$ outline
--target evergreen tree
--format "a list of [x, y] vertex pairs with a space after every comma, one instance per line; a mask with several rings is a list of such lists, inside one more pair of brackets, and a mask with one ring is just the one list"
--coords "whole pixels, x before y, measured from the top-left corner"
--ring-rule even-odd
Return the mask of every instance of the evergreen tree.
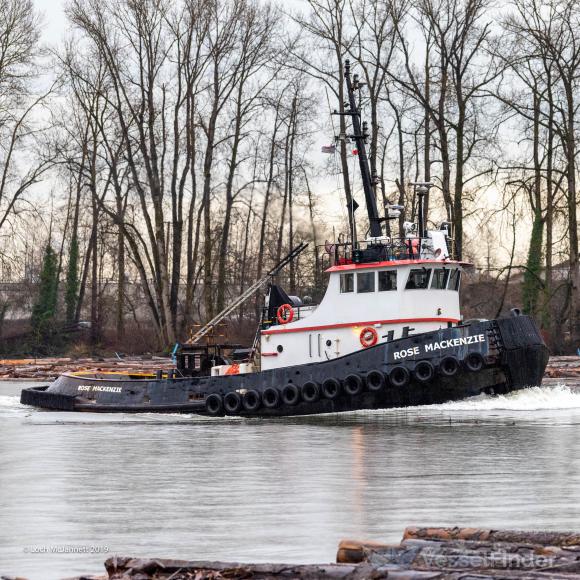
[[58, 272], [58, 262], [56, 254], [49, 243], [46, 247], [43, 262], [40, 278], [38, 298], [33, 308], [31, 319], [32, 328], [38, 342], [47, 336], [53, 325], [54, 320], [56, 316], [57, 304]]
[[538, 314], [540, 293], [543, 285], [540, 277], [542, 266], [542, 249], [543, 229], [544, 223], [540, 212], [536, 212], [531, 234], [530, 244], [528, 252], [526, 267], [524, 274], [522, 293], [523, 303], [523, 308], [525, 313], [533, 316]]
[[78, 269], [79, 255], [79, 247], [76, 233], [74, 231], [70, 246], [68, 266], [66, 280], [65, 296], [66, 314], [66, 319], [67, 323], [71, 323], [75, 322], [77, 302], [78, 301], [79, 285]]

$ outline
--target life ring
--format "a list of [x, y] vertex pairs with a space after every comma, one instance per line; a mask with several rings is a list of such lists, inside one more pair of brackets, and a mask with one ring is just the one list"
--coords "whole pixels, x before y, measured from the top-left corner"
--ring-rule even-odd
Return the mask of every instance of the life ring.
[[367, 348], [375, 345], [378, 341], [378, 334], [376, 330], [372, 327], [364, 327], [361, 331], [359, 336], [361, 344], [364, 348]]
[[290, 304], [283, 304], [278, 308], [277, 313], [277, 319], [280, 324], [285, 324], [289, 323], [293, 320], [294, 314], [294, 310]]

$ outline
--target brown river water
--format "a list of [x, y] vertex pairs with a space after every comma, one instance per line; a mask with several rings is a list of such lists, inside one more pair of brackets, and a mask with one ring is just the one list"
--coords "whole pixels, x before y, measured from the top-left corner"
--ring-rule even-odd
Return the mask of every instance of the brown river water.
[[580, 530], [580, 393], [563, 386], [533, 388], [505, 397], [484, 397], [432, 407], [283, 419], [208, 419], [187, 415], [97, 415], [42, 411], [21, 406], [17, 395], [26, 382], [0, 382], [0, 574], [25, 576], [33, 580], [50, 580], [83, 573], [103, 573], [103, 561], [112, 554], [240, 561], [315, 562], [334, 561], [338, 542], [344, 537], [398, 542], [406, 525], [451, 525], [510, 528]]

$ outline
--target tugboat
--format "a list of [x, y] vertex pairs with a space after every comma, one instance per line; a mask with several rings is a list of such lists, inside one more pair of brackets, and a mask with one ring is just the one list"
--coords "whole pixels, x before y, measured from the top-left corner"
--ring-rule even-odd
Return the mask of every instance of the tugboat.
[[[95, 372], [64, 373], [51, 385], [23, 389], [21, 403], [53, 410], [100, 412], [170, 412], [197, 413], [212, 416], [275, 416], [304, 415], [441, 403], [484, 393], [499, 394], [541, 384], [548, 357], [547, 348], [533, 320], [514, 309], [510, 317], [493, 320], [462, 320], [459, 297], [463, 272], [472, 265], [452, 258], [452, 225], [444, 222], [438, 229], [427, 231], [423, 203], [431, 184], [415, 184], [418, 204], [417, 222], [404, 222], [404, 238], [395, 238], [382, 231], [391, 219], [398, 219], [403, 208], [391, 204], [380, 218], [366, 150], [367, 128], [361, 121], [355, 93], [362, 86], [346, 62], [344, 75], [350, 104], [345, 114], [351, 118], [369, 220], [369, 236], [363, 241], [352, 240], [325, 245], [330, 261], [327, 291], [319, 305], [305, 304], [274, 283], [274, 276], [307, 247], [304, 243], [292, 250], [284, 260], [175, 351], [176, 369], [151, 375]], [[231, 344], [217, 344], [209, 339], [217, 324], [269, 282], [261, 319], [252, 348]]]

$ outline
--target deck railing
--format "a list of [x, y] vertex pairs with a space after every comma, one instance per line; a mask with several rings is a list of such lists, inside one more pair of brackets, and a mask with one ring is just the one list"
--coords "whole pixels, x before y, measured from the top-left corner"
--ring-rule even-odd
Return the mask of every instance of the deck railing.
[[[420, 259], [422, 250], [426, 247], [431, 247], [432, 242], [431, 238], [410, 237], [412, 238], [393, 238], [357, 241], [354, 245], [350, 242], [339, 242], [335, 243], [329, 242], [320, 247], [328, 256], [330, 266], [385, 261], [390, 261]], [[448, 237], [447, 242], [449, 257], [453, 260], [453, 240]]]

